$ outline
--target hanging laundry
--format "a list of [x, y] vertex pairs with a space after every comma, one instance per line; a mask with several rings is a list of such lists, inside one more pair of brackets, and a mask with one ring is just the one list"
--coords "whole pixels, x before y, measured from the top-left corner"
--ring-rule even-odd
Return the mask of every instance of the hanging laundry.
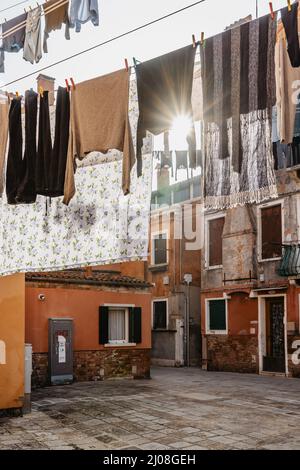
[[20, 182], [22, 179], [22, 172], [23, 168], [22, 153], [23, 140], [22, 135], [22, 128], [21, 111], [22, 97], [12, 99], [9, 112], [9, 147], [7, 160], [6, 177], [6, 192], [8, 204], [17, 204], [16, 197]]
[[292, 67], [300, 67], [300, 50], [299, 39], [298, 16], [298, 1], [291, 5], [291, 11], [289, 11], [288, 7], [281, 9], [281, 18], [284, 28], [287, 41], [287, 50], [290, 61]]
[[90, 21], [92, 22], [94, 26], [99, 26], [99, 15], [98, 0], [71, 0], [70, 17], [70, 27], [75, 29], [76, 33], [81, 31], [81, 25]]
[[50, 122], [49, 103], [49, 92], [45, 90], [41, 96], [40, 94], [39, 111], [39, 118], [38, 141], [38, 148], [36, 166], [36, 188], [37, 194], [48, 196], [50, 189], [50, 165], [52, 153], [52, 146]]
[[175, 178], [177, 181], [177, 174], [178, 170], [182, 169], [186, 169], [187, 171], [187, 179], [188, 177], [188, 152], [186, 151], [180, 151], [176, 150], [175, 152], [176, 158], [176, 165]]
[[190, 122], [187, 138], [189, 145], [191, 160], [191, 165], [195, 167], [196, 155], [195, 131], [193, 123], [193, 113], [191, 99], [192, 95], [193, 77], [196, 48], [191, 45], [149, 61], [136, 65], [136, 72], [140, 112], [137, 137], [137, 146], [138, 176], [141, 171], [141, 150], [143, 146], [143, 140], [146, 136], [147, 131], [157, 135], [172, 128], [176, 118], [182, 118]]
[[72, 91], [70, 136], [65, 183], [64, 203], [68, 204], [75, 193], [74, 171], [75, 159], [83, 159], [90, 151], [98, 151], [106, 154], [109, 149], [116, 149], [123, 152], [123, 179], [122, 186], [124, 194], [130, 193], [130, 173], [135, 161], [135, 157], [131, 131], [128, 114], [129, 86], [130, 76], [128, 71], [124, 69], [110, 74], [77, 84], [76, 88]]
[[16, 195], [16, 202], [30, 204], [36, 201], [35, 167], [36, 165], [37, 149], [36, 145], [37, 127], [38, 96], [39, 95], [32, 90], [30, 90], [25, 92], [25, 150], [22, 165], [22, 176], [19, 183]]
[[8, 126], [9, 118], [8, 120], [9, 112], [9, 105], [7, 97], [5, 96], [4, 101], [0, 101], [0, 198], [2, 197], [4, 186], [4, 169], [5, 163], [6, 153], [8, 138]]
[[[65, 38], [70, 41], [69, 18], [68, 12], [69, 8], [69, 0], [48, 0], [48, 2], [44, 3], [43, 8], [44, 8], [45, 20], [44, 36], [43, 47], [44, 53], [47, 53], [48, 51], [47, 41], [51, 32], [56, 30], [60, 30], [64, 22], [65, 26]], [[58, 3], [60, 5], [58, 8]]]
[[[2, 52], [19, 52], [24, 46], [26, 30], [26, 25], [27, 13], [24, 13], [2, 24]], [[0, 71], [4, 71], [4, 54], [2, 53], [0, 57]]]
[[160, 161], [160, 164], [161, 168], [171, 168], [172, 166], [172, 157], [170, 152], [166, 153], [165, 151], [159, 151], [158, 153], [158, 157]]
[[[203, 75], [204, 121], [208, 124], [214, 123], [221, 129], [220, 142], [218, 146], [219, 158], [227, 158], [232, 153], [234, 169], [237, 173], [241, 170], [243, 154], [243, 149], [241, 143], [241, 115], [269, 108], [269, 117], [271, 121], [271, 109], [275, 102], [275, 78], [274, 55], [276, 32], [276, 17], [274, 21], [269, 14], [263, 17], [228, 30], [221, 34], [206, 40], [205, 47], [201, 48]], [[232, 152], [228, 145], [228, 118], [232, 118]]]
[[275, 49], [275, 62], [276, 84], [277, 117], [277, 123], [279, 139], [283, 143], [288, 144], [292, 143], [294, 135], [295, 122], [297, 102], [297, 88], [298, 90], [298, 96], [300, 91], [299, 83], [300, 79], [300, 67], [296, 68], [292, 66], [288, 53], [286, 45], [286, 36], [283, 23], [279, 20], [277, 31], [277, 39]]
[[42, 57], [41, 38], [41, 14], [42, 10], [40, 6], [36, 8], [29, 11], [27, 15], [26, 28], [26, 33], [24, 47], [23, 58], [31, 63], [31, 64], [38, 63]]

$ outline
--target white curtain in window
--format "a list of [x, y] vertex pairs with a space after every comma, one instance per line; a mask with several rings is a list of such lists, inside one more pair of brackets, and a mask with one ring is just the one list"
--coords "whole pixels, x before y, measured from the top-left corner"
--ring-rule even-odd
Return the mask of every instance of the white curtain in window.
[[109, 341], [113, 342], [116, 341], [125, 341], [126, 339], [125, 319], [126, 317], [125, 310], [111, 310], [109, 313]]

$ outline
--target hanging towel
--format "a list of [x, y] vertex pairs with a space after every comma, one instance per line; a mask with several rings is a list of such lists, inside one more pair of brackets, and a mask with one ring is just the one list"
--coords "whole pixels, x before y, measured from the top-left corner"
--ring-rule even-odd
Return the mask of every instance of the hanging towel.
[[50, 188], [50, 165], [52, 153], [51, 128], [50, 127], [49, 100], [49, 91], [44, 91], [42, 97], [40, 94], [39, 120], [38, 141], [38, 148], [36, 166], [36, 190], [37, 194], [49, 196]]
[[130, 193], [130, 173], [135, 161], [135, 156], [128, 113], [130, 76], [128, 71], [124, 69], [110, 74], [77, 84], [76, 88], [72, 91], [70, 135], [65, 183], [64, 203], [68, 204], [75, 193], [74, 171], [76, 158], [83, 159], [88, 152], [96, 151], [107, 153], [109, 149], [115, 149], [123, 152], [123, 179], [122, 186], [124, 194]]
[[81, 31], [81, 25], [89, 21], [91, 21], [95, 27], [99, 25], [99, 15], [98, 0], [71, 0], [70, 19], [70, 27], [75, 29], [76, 33]]
[[287, 7], [281, 9], [281, 16], [282, 22], [284, 27], [288, 45], [287, 49], [290, 61], [292, 67], [300, 67], [300, 54], [299, 37], [298, 33], [299, 29], [298, 24], [298, 1], [291, 5], [292, 8], [290, 12]]
[[29, 204], [36, 202], [35, 166], [36, 164], [37, 149], [36, 145], [37, 127], [37, 116], [38, 94], [31, 90], [25, 92], [25, 150], [22, 165], [22, 177], [18, 186], [16, 197], [16, 202]]
[[[63, 22], [65, 25], [65, 37], [68, 41], [70, 39], [69, 20], [68, 9], [69, 11], [69, 0], [50, 0], [43, 5], [45, 16], [45, 23], [44, 36], [43, 47], [44, 53], [48, 53], [47, 41], [51, 32], [57, 30], [61, 29]], [[59, 2], [60, 6], [58, 8], [57, 6]]]
[[[274, 53], [276, 33], [276, 17], [274, 22], [269, 14], [250, 23], [246, 23], [206, 40], [205, 47], [201, 47], [201, 59], [203, 70], [204, 119], [206, 123], [215, 124], [221, 129], [219, 137], [220, 141], [218, 146], [219, 158], [228, 158], [229, 154], [232, 154], [234, 170], [239, 173], [242, 165], [243, 151], [241, 143], [241, 115], [260, 110], [269, 109], [275, 104], [275, 74]], [[228, 118], [232, 118], [232, 134], [231, 149], [228, 148]]]
[[64, 192], [64, 187], [66, 167], [68, 149], [69, 133], [70, 111], [70, 104], [69, 93], [66, 88], [60, 87], [59, 86], [57, 94], [56, 105], [55, 132], [54, 142], [51, 159], [48, 166], [50, 170], [50, 188], [48, 192], [48, 196], [53, 197], [63, 196]]
[[300, 69], [292, 66], [288, 53], [286, 45], [286, 34], [282, 22], [279, 21], [277, 31], [277, 39], [275, 49], [275, 62], [276, 84], [277, 119], [277, 123], [279, 139], [282, 143], [288, 144], [292, 143], [294, 135], [294, 130], [296, 123], [297, 89], [299, 93]]
[[0, 64], [0, 71], [4, 73], [4, 63], [5, 59], [4, 52], [18, 52], [24, 47], [26, 28], [26, 24], [27, 12], [1, 24], [1, 28], [2, 38]]
[[[143, 138], [145, 138], [147, 130], [156, 135], [171, 129], [177, 116], [184, 116], [193, 121], [192, 98], [192, 93], [194, 66], [196, 49], [191, 45], [149, 61], [136, 65], [136, 72], [140, 112], [137, 135], [137, 146], [138, 176], [141, 172], [141, 152], [143, 145]], [[192, 123], [191, 130], [187, 138], [189, 144], [192, 168], [196, 162], [196, 145], [195, 130]]]
[[9, 117], [9, 147], [7, 160], [6, 177], [6, 192], [8, 204], [17, 204], [16, 197], [20, 182], [22, 178], [23, 163], [22, 160], [22, 147], [23, 143], [22, 132], [21, 107], [21, 97], [13, 99], [10, 106]]
[[9, 104], [7, 98], [4, 102], [0, 102], [0, 197], [2, 197], [4, 186], [4, 170], [6, 154], [8, 138], [8, 128]]
[[28, 61], [32, 64], [39, 62], [42, 56], [41, 39], [41, 14], [42, 10], [40, 6], [29, 11], [27, 16], [26, 27], [26, 33], [24, 47], [23, 58]]

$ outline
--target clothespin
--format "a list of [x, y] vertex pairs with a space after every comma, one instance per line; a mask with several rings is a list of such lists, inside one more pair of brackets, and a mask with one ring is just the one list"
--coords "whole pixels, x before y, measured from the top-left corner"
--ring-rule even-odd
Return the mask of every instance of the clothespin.
[[275, 16], [273, 8], [273, 6], [272, 2], [269, 2], [270, 13], [271, 15], [272, 20], [274, 20]]
[[69, 79], [65, 79], [66, 86], [68, 93], [70, 90], [70, 86], [68, 80]]
[[42, 86], [40, 86], [39, 89], [39, 93], [42, 98], [43, 98], [43, 96], [44, 90]]
[[290, 0], [287, 0], [288, 6], [288, 10], [290, 13], [292, 9], [291, 2]]
[[200, 43], [202, 45], [204, 45], [205, 40], [204, 37], [204, 32], [201, 32], [201, 36]]
[[196, 41], [194, 33], [192, 36], [193, 47], [195, 48], [196, 46]]
[[129, 67], [127, 58], [125, 58], [124, 61], [125, 61], [125, 65], [127, 72], [129, 71]]
[[16, 92], [16, 96], [18, 99], [19, 96], [19, 92], [17, 90]]
[[71, 76], [70, 80], [74, 91], [76, 88], [75, 83], [72, 77]]
[[133, 57], [134, 68], [135, 67], [137, 66], [137, 61], [135, 57]]

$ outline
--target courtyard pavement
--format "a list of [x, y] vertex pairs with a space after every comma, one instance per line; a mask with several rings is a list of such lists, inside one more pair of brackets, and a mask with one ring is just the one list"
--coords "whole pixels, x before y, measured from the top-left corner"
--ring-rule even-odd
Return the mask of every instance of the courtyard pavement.
[[197, 369], [154, 368], [152, 372], [152, 379], [144, 381], [130, 380], [111, 380], [93, 383], [76, 383], [69, 386], [44, 388], [34, 392], [32, 396], [32, 413], [18, 418], [0, 418], [0, 449], [110, 449], [140, 449], [149, 450], [180, 449], [184, 450], [209, 449], [300, 449], [300, 380], [237, 374], [207, 372]]

